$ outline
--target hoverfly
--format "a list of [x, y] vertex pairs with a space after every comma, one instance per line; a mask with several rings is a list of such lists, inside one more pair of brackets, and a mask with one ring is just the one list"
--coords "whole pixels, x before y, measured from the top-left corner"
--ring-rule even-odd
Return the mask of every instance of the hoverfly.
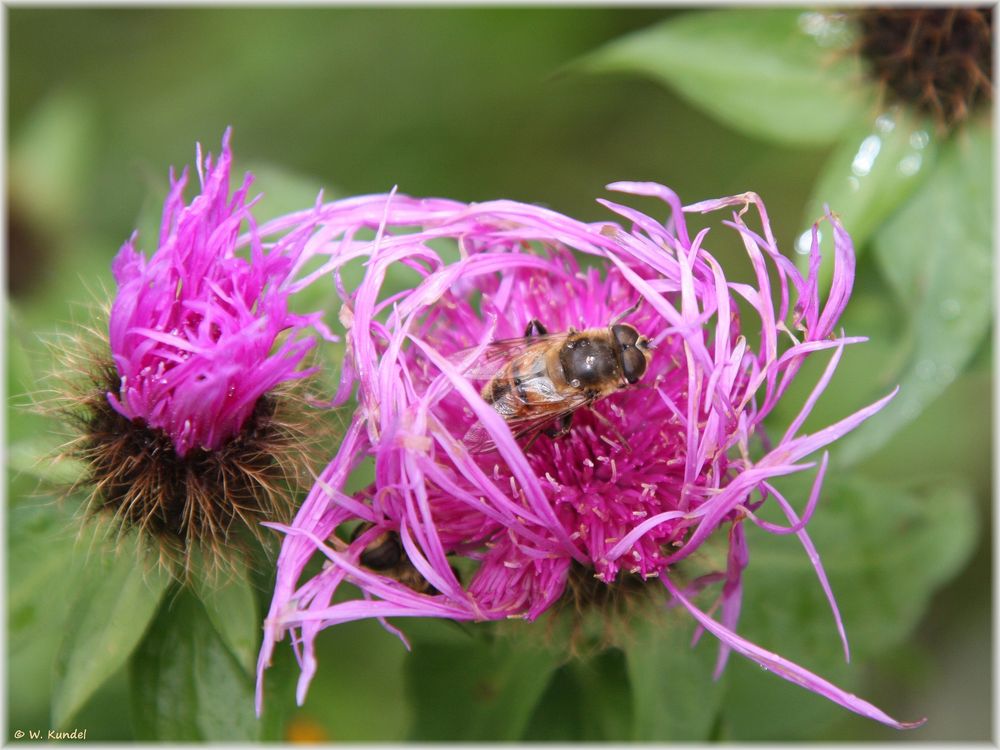
[[[463, 373], [469, 378], [488, 381], [481, 391], [482, 396], [508, 424], [516, 439], [528, 438], [527, 448], [542, 434], [557, 438], [569, 432], [574, 412], [639, 381], [647, 369], [652, 349], [650, 341], [633, 326], [619, 321], [638, 308], [638, 303], [602, 328], [572, 329], [551, 335], [537, 319], [529, 321], [523, 338], [499, 340], [487, 346], [481, 358]], [[466, 434], [464, 442], [472, 452], [487, 452], [495, 447], [486, 430], [477, 422]]]
[[[407, 557], [398, 534], [391, 530], [386, 530], [369, 542], [359, 556], [359, 562], [366, 567], [398, 582], [418, 593], [432, 595], [439, 593], [417, 570]], [[351, 541], [355, 540], [372, 527], [372, 523], [364, 522], [356, 528], [351, 536]]]

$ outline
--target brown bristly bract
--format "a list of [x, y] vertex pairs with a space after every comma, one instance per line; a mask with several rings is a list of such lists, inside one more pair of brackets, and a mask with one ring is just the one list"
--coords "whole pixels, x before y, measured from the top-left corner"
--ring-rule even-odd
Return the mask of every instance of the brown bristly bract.
[[894, 7], [851, 10], [849, 14], [858, 25], [859, 33], [853, 51], [868, 63], [870, 76], [880, 88], [881, 97], [891, 103], [900, 102], [932, 116], [944, 132], [967, 119], [978, 105], [987, 103], [993, 96], [992, 71], [992, 7]]
[[35, 399], [40, 410], [59, 420], [69, 434], [55, 460], [76, 459], [86, 468], [65, 494], [86, 493], [82, 509], [87, 521], [109, 522], [109, 533], [120, 536], [135, 528], [149, 553], [177, 579], [187, 580], [194, 575], [214, 580], [218, 573], [238, 573], [252, 563], [251, 546], [273, 535], [260, 521], [290, 522], [299, 492], [312, 484], [311, 468], [318, 447], [334, 445], [335, 436], [318, 409], [308, 406], [303, 380], [287, 382], [260, 398], [241, 432], [216, 451], [194, 450], [179, 458], [168, 435], [138, 419], [128, 420], [109, 404], [106, 393], [119, 390], [119, 377], [107, 349], [106, 333], [95, 324], [48, 343], [57, 362], [47, 400]]

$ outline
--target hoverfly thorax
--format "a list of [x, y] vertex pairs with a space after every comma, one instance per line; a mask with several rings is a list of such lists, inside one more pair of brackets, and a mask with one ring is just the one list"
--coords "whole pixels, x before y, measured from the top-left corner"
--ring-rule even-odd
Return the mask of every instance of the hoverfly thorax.
[[592, 388], [617, 378], [618, 363], [613, 347], [606, 341], [585, 335], [581, 335], [566, 341], [559, 353], [559, 358], [566, 380], [576, 388]]

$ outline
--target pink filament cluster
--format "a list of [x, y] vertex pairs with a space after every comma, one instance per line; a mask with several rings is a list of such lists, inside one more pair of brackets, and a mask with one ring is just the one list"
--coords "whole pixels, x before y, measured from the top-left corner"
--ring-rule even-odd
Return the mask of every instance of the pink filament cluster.
[[[297, 334], [311, 328], [325, 330], [318, 315], [298, 316], [289, 311], [290, 277], [312, 231], [307, 221], [266, 246], [255, 226], [246, 197], [252, 178], [248, 173], [241, 187], [230, 197], [231, 152], [227, 130], [217, 165], [198, 151], [197, 164], [202, 191], [188, 206], [183, 200], [187, 169], [177, 179], [171, 171], [171, 188], [164, 206], [159, 247], [148, 260], [134, 248], [135, 234], [122, 246], [112, 266], [118, 290], [111, 312], [109, 326], [111, 354], [121, 380], [120, 390], [107, 396], [112, 405], [121, 415], [167, 432], [181, 458], [193, 449], [215, 450], [240, 431], [260, 397], [283, 382], [309, 374], [298, 367], [316, 340]], [[249, 225], [249, 234], [239, 237], [242, 223]]]
[[[666, 225], [626, 206], [602, 200], [618, 220], [585, 224], [544, 208], [508, 201], [467, 204], [394, 195], [368, 196], [330, 203], [267, 225], [276, 231], [308, 218], [318, 228], [310, 249], [326, 259], [300, 285], [332, 274], [342, 299], [341, 319], [347, 330], [347, 352], [335, 404], [356, 394], [357, 407], [340, 448], [309, 493], [284, 540], [258, 668], [258, 703], [261, 707], [263, 676], [277, 642], [288, 633], [301, 667], [299, 702], [316, 670], [315, 637], [324, 628], [355, 619], [383, 618], [420, 616], [472, 621], [538, 617], [563, 595], [574, 562], [610, 585], [627, 574], [657, 581], [721, 642], [720, 671], [730, 649], [852, 710], [896, 727], [907, 726], [816, 675], [743, 639], [735, 633], [741, 602], [741, 575], [749, 560], [742, 523], [748, 520], [778, 534], [797, 534], [810, 556], [847, 648], [839, 613], [805, 526], [818, 500], [827, 457], [819, 461], [814, 487], [801, 516], [771, 484], [773, 478], [817, 467], [805, 460], [882, 408], [893, 394], [825, 428], [806, 435], [801, 426], [833, 375], [845, 345], [863, 340], [834, 332], [854, 282], [854, 258], [850, 239], [834, 215], [825, 217], [834, 236], [835, 260], [831, 291], [820, 302], [818, 227], [814, 229], [810, 273], [804, 278], [777, 248], [763, 204], [753, 192], [683, 207], [674, 192], [653, 183], [615, 183], [610, 190], [660, 198], [672, 209]], [[542, 437], [526, 451], [464, 372], [492, 340], [520, 336], [532, 318], [553, 332], [605, 325], [640, 299], [643, 303], [627, 320], [656, 344], [649, 370], [639, 383], [575, 414], [571, 434], [557, 439]], [[732, 282], [706, 247], [708, 228], [691, 235], [685, 215], [726, 211], [722, 230], [734, 232], [746, 251], [753, 283]], [[425, 595], [359, 564], [359, 555], [383, 530], [397, 532], [410, 563], [438, 593]], [[779, 439], [764, 435], [762, 426], [808, 357], [829, 349], [829, 363], [800, 412]], [[671, 579], [672, 568], [718, 532], [730, 540], [727, 568], [684, 589]], [[713, 581], [721, 581], [718, 622], [693, 605], [690, 596]], [[344, 491], [348, 479], [365, 458], [373, 461], [375, 482], [359, 494]], [[415, 284], [399, 293], [385, 290], [386, 275], [399, 263], [415, 272]], [[473, 453], [462, 437], [477, 423], [497, 446], [489, 453]], [[346, 289], [339, 276], [348, 262], [364, 259], [365, 277], [357, 289]], [[789, 521], [784, 527], [759, 520], [755, 511], [765, 502], [777, 503]], [[356, 520], [375, 526], [350, 543], [334, 536], [337, 526]], [[460, 556], [478, 565], [470, 580], [460, 580], [451, 565]], [[334, 595], [345, 581], [359, 587], [362, 598], [333, 603]], [[317, 555], [326, 561], [321, 571], [303, 581], [304, 569]]]

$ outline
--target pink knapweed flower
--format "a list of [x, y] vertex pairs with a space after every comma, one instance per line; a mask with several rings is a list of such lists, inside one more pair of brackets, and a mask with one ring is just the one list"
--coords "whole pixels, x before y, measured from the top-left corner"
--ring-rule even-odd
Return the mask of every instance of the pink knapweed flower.
[[[123, 245], [112, 266], [118, 289], [111, 311], [109, 325], [111, 353], [122, 384], [107, 396], [116, 410], [128, 419], [142, 419], [149, 427], [161, 429], [170, 437], [179, 458], [195, 448], [214, 451], [242, 429], [259, 398], [282, 382], [309, 374], [299, 366], [315, 339], [297, 335], [317, 322], [317, 316], [303, 317], [289, 312], [289, 274], [308, 237], [302, 233], [291, 233], [266, 250], [256, 232], [247, 197], [252, 178], [248, 173], [241, 187], [230, 197], [231, 152], [227, 130], [218, 163], [213, 165], [211, 156], [197, 159], [202, 191], [189, 206], [184, 204], [187, 169], [177, 179], [171, 172], [171, 188], [164, 207], [159, 246], [148, 260], [134, 248], [136, 234]], [[249, 223], [249, 258], [237, 255], [239, 234], [242, 223]], [[286, 331], [292, 332], [279, 344], [278, 337]]]
[[230, 192], [231, 147], [227, 130], [217, 162], [196, 152], [201, 191], [188, 206], [184, 201], [187, 169], [177, 178], [171, 170], [170, 190], [164, 205], [159, 245], [148, 259], [136, 249], [137, 233], [122, 246], [112, 266], [117, 289], [108, 323], [109, 355], [102, 352], [86, 368], [95, 374], [82, 391], [77, 419], [83, 429], [71, 448], [89, 465], [93, 511], [108, 511], [126, 526], [136, 526], [167, 542], [173, 552], [191, 553], [190, 541], [207, 541], [211, 547], [228, 542], [234, 521], [256, 534], [259, 520], [290, 517], [291, 487], [286, 486], [302, 456], [296, 413], [278, 393], [312, 372], [302, 362], [316, 342], [315, 331], [328, 335], [319, 315], [296, 315], [288, 308], [296, 274], [314, 228], [306, 219], [276, 236], [258, 231], [247, 196], [252, 179], [249, 173], [234, 194]]
[[[772, 484], [774, 478], [817, 467], [805, 460], [882, 408], [891, 396], [808, 435], [801, 426], [832, 377], [844, 347], [859, 340], [834, 331], [853, 284], [854, 258], [850, 239], [834, 215], [825, 216], [836, 239], [835, 273], [825, 304], [820, 301], [818, 228], [814, 229], [812, 266], [806, 279], [777, 248], [763, 204], [753, 192], [683, 207], [674, 192], [657, 184], [622, 182], [609, 189], [665, 200], [673, 215], [665, 225], [622, 204], [599, 201], [627, 222], [584, 223], [540, 207], [509, 201], [463, 204], [393, 195], [358, 198], [316, 209], [330, 238], [323, 273], [333, 273], [341, 292], [348, 345], [337, 404], [356, 392], [357, 408], [337, 454], [319, 477], [291, 526], [274, 525], [285, 533], [258, 669], [258, 711], [261, 707], [263, 675], [277, 642], [289, 633], [301, 670], [297, 694], [300, 703], [317, 668], [314, 644], [318, 631], [345, 621], [374, 617], [402, 637], [384, 618], [419, 616], [479, 621], [538, 617], [555, 606], [579, 574], [608, 587], [626, 579], [660, 586], [722, 643], [718, 670], [733, 649], [780, 675], [863, 715], [896, 727], [906, 727], [874, 706], [737, 635], [742, 572], [749, 560], [742, 524], [749, 521], [777, 534], [797, 533], [812, 561], [847, 649], [839, 612], [805, 527], [817, 503], [828, 457], [820, 457], [813, 490], [801, 516]], [[638, 382], [574, 413], [568, 435], [519, 441], [506, 421], [480, 394], [483, 384], [469, 376], [492, 341], [523, 336], [530, 321], [538, 320], [551, 332], [604, 326], [621, 314], [654, 345], [647, 372]], [[754, 283], [731, 282], [706, 247], [708, 228], [692, 234], [685, 215], [728, 211], [723, 223], [745, 246]], [[799, 414], [780, 436], [764, 435], [763, 424], [807, 358], [828, 349], [831, 359]], [[684, 585], [675, 579], [675, 568], [717, 533], [729, 541], [725, 570]], [[374, 483], [359, 494], [345, 494], [345, 480], [366, 457], [374, 460]], [[717, 621], [696, 607], [690, 596], [712, 582], [721, 582]], [[339, 268], [359, 256], [366, 259], [366, 275], [356, 290], [344, 290]], [[402, 293], [385, 291], [386, 274], [402, 263], [419, 279]], [[755, 513], [764, 502], [776, 503], [789, 521], [785, 526], [765, 522]], [[334, 595], [345, 581], [359, 587], [363, 598], [333, 603]], [[452, 563], [462, 557], [476, 564], [471, 577], [461, 581]], [[320, 572], [303, 581], [305, 566], [318, 555], [326, 561]], [[493, 450], [474, 450], [469, 433], [486, 436]], [[447, 257], [443, 238], [457, 242], [457, 258]], [[358, 239], [361, 228], [376, 229], [374, 238]], [[571, 250], [594, 261], [582, 267]]]

